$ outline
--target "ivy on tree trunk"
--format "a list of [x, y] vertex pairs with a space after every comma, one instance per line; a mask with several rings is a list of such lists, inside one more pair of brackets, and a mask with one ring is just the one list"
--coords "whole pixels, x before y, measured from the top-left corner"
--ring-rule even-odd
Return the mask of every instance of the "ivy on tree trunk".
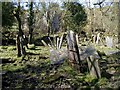
[[24, 39], [23, 36], [24, 34], [21, 27], [21, 23], [20, 12], [20, 3], [19, 1], [18, 6], [16, 13], [14, 15], [16, 18], [18, 22], [19, 30], [16, 41], [17, 51], [17, 56], [20, 57], [21, 55], [25, 55], [25, 48], [23, 46]]
[[31, 45], [32, 42], [33, 33], [32, 35], [33, 32], [33, 28], [34, 18], [33, 6], [33, 2], [30, 2], [30, 10], [29, 23], [29, 42]]

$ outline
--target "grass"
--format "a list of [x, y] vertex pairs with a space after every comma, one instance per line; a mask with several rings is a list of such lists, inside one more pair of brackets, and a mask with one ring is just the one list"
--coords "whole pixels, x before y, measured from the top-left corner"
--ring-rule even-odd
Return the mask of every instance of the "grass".
[[[49, 55], [50, 57], [50, 52], [48, 47], [40, 46], [34, 46], [34, 49], [26, 49], [27, 55], [24, 57], [20, 57], [18, 58], [16, 54], [17, 53], [16, 50], [15, 46], [0, 46], [0, 58], [4, 59], [13, 60], [14, 62], [7, 63], [3, 63], [2, 66], [2, 70], [6, 72], [3, 76], [3, 84], [4, 88], [8, 88], [6, 87], [13, 88], [22, 88], [26, 89], [29, 88], [33, 89], [38, 88], [44, 88], [57, 87], [61, 88], [61, 87], [65, 88], [64, 87], [68, 88], [73, 87], [79, 88], [84, 87], [88, 88], [96, 86], [104, 87], [109, 84], [109, 80], [103, 77], [102, 78], [97, 80], [96, 78], [90, 76], [88, 72], [82, 74], [72, 68], [69, 64], [68, 59], [65, 60], [63, 64], [59, 65], [51, 65], [50, 62]], [[118, 71], [120, 70], [117, 67]]]
[[[18, 58], [16, 54], [17, 53], [15, 49], [15, 46], [3, 46], [5, 47], [4, 49], [1, 45], [2, 49], [1, 48], [2, 52], [0, 52], [1, 56], [0, 58], [4, 58], [8, 59], [6, 58], [12, 59], [16, 62], [12, 63], [3, 63], [2, 66], [3, 71], [7, 72], [6, 73], [5, 77], [4, 75], [3, 77], [3, 81], [6, 76], [9, 79], [7, 80], [4, 81], [8, 83], [9, 82], [13, 82], [11, 81], [16, 79], [14, 78], [17, 77], [17, 74], [19, 77], [19, 72], [20, 74], [21, 72], [20, 77], [23, 76], [23, 77], [28, 76], [32, 78], [33, 77], [38, 77], [38, 80], [41, 81], [41, 79], [43, 79], [42, 82], [40, 82], [39, 83], [40, 87], [49, 87], [51, 82], [52, 83], [54, 84], [56, 83], [60, 83], [62, 78], [68, 77], [70, 80], [71, 76], [72, 78], [77, 74], [71, 66], [68, 66], [67, 62], [65, 62], [62, 66], [58, 67], [60, 66], [51, 66], [50, 63], [49, 56], [50, 54], [49, 49], [48, 47], [40, 46], [36, 46], [34, 50], [32, 48], [32, 50], [30, 49], [26, 50], [28, 54], [24, 57], [22, 57]], [[21, 78], [17, 78], [17, 82], [19, 82], [18, 84], [14, 83], [15, 85], [15, 87], [22, 87], [20, 81], [22, 80], [18, 80]], [[29, 88], [33, 87], [31, 83], [29, 84], [28, 84], [25, 86], [28, 87], [26, 86], [31, 87]], [[77, 80], [73, 80], [68, 82], [73, 83]], [[10, 76], [12, 75], [16, 76], [14, 77], [12, 77]], [[44, 85], [40, 85], [42, 83]], [[24, 82], [24, 77], [23, 80]], [[10, 85], [9, 87], [11, 87]], [[38, 85], [37, 87], [39, 87]], [[59, 87], [59, 84], [58, 85]]]
[[[3, 70], [16, 70], [18, 68], [19, 69], [20, 67], [21, 69], [20, 64], [22, 61], [21, 61], [23, 58], [24, 57], [17, 57], [17, 53], [16, 48], [15, 46], [0, 46], [0, 51], [1, 49], [0, 56], [1, 54], [0, 58], [4, 60], [5, 59], [12, 59], [10, 60], [15, 61], [15, 63], [7, 64], [4, 65], [6, 66], [3, 66]], [[49, 55], [49, 53], [48, 55], [49, 51], [48, 48], [39, 47], [35, 47], [37, 48], [33, 48], [35, 49], [33, 50], [30, 49], [25, 51], [29, 54], [32, 54], [30, 55], [26, 55], [24, 58], [25, 59], [31, 58], [30, 61], [33, 61], [31, 60], [36, 61], [34, 60], [39, 61], [37, 60], [41, 59], [41, 61], [43, 61], [43, 59], [39, 58], [41, 57], [39, 56], [43, 56], [43, 58], [45, 57], [43, 55], [46, 54], [45, 58], [46, 57], [47, 59]], [[42, 53], [41, 54], [41, 49], [43, 49]], [[48, 61], [46, 60], [44, 60], [44, 61]], [[17, 62], [18, 65], [16, 65]]]
[[101, 46], [95, 46], [95, 49], [100, 51], [101, 52], [108, 53], [106, 52], [114, 51], [112, 52], [117, 51], [118, 51], [120, 50], [116, 48], [112, 48]]

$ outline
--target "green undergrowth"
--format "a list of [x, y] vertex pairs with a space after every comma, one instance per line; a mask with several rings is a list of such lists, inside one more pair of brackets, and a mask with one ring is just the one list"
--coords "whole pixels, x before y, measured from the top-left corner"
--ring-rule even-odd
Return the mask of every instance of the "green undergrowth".
[[[16, 70], [20, 68], [20, 69], [24, 67], [25, 67], [26, 63], [25, 65], [25, 59], [28, 64], [27, 60], [28, 61], [31, 61], [29, 63], [33, 61], [32, 65], [33, 64], [37, 64], [35, 63], [39, 60], [46, 62], [49, 57], [49, 52], [48, 48], [42, 47], [38, 47], [34, 46], [34, 50], [33, 51], [33, 47], [32, 44], [30, 49], [26, 49], [26, 56], [18, 57], [17, 58], [17, 54], [16, 47], [14, 46], [0, 46], [0, 52], [1, 50], [0, 55], [0, 59], [4, 60], [5, 58], [5, 60], [8, 59], [8, 61], [14, 61], [14, 63], [6, 63], [4, 64], [3, 62], [3, 66], [2, 69], [6, 71], [9, 70], [7, 71], [11, 71]], [[44, 60], [45, 59], [47, 60]]]
[[101, 46], [95, 46], [96, 51], [98, 51], [99, 55], [100, 56], [102, 60], [106, 60], [107, 62], [111, 62], [111, 63], [116, 61], [116, 63], [119, 63], [120, 55], [120, 50], [116, 48], [112, 48]]
[[108, 54], [108, 52], [111, 53], [109, 52], [114, 52], [112, 53], [120, 51], [119, 49], [115, 48], [111, 48], [103, 46], [95, 46], [95, 49], [106, 54]]
[[[49, 47], [31, 45], [31, 47], [35, 47], [31, 49], [26, 49], [26, 56], [23, 56], [18, 58], [16, 54], [17, 54], [15, 46], [0, 46], [0, 58], [3, 60], [7, 60], [10, 62], [6, 62], [2, 63], [2, 70], [6, 72], [5, 73], [3, 76], [3, 85], [5, 82], [4, 88], [8, 88], [8, 87], [12, 89], [19, 88], [27, 89], [28, 88], [32, 89], [43, 88], [55, 88], [53, 87], [60, 88], [77, 88], [75, 89], [84, 88], [96, 88], [103, 87], [101, 88], [108, 87], [106, 88], [111, 87], [112, 89], [112, 82], [110, 85], [110, 80], [104, 77], [97, 79], [89, 75], [89, 71], [84, 72], [86, 73], [81, 73], [73, 68], [69, 63], [68, 59], [66, 58], [62, 64], [54, 65], [52, 65], [49, 58], [50, 54]], [[119, 72], [119, 68], [115, 68], [118, 69]], [[11, 62], [12, 61], [14, 62]]]

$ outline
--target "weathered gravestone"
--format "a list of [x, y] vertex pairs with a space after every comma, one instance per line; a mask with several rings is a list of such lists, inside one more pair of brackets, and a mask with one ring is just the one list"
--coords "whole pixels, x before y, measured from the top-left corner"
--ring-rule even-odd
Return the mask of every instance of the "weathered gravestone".
[[96, 37], [96, 44], [98, 44], [100, 40], [100, 33], [98, 33]]
[[108, 47], [112, 48], [113, 44], [113, 38], [108, 36], [106, 38], [106, 43], [107, 47]]
[[59, 30], [60, 26], [59, 27], [60, 21], [60, 17], [57, 13], [56, 15], [56, 11], [53, 17], [52, 23], [52, 27], [51, 28], [55, 31], [53, 32], [57, 32]]
[[62, 48], [61, 49], [62, 45], [64, 34], [61, 34], [63, 35], [59, 38], [60, 37], [55, 37], [56, 39], [55, 40], [57, 41], [52, 42], [52, 41], [48, 36], [49, 40], [48, 38], [49, 42], [50, 43], [46, 43], [43, 39], [42, 42], [44, 45], [45, 46], [49, 46], [50, 50], [50, 60], [51, 64], [59, 64], [63, 63], [65, 59], [68, 55], [67, 50], [66, 48]]
[[67, 58], [68, 54], [67, 56], [67, 52], [66, 48], [58, 49], [59, 50], [55, 49], [52, 48], [50, 51], [50, 56], [51, 64], [60, 64], [64, 62], [65, 58]]
[[99, 66], [98, 59], [99, 58], [97, 53], [95, 49], [92, 47], [91, 46], [87, 48], [80, 54], [81, 51], [80, 50], [78, 47], [78, 43], [77, 45], [78, 42], [76, 38], [76, 34], [72, 31], [69, 31], [67, 37], [67, 43], [68, 55], [69, 61], [73, 68], [75, 68], [75, 69], [80, 71], [81, 72], [83, 68], [82, 67], [82, 60], [86, 60], [87, 58], [88, 67], [90, 72], [90, 76], [91, 75], [96, 78], [100, 78], [101, 76], [100, 70]]
[[[51, 46], [53, 45], [48, 45], [50, 47], [50, 56], [51, 64], [60, 64], [64, 62], [65, 58], [69, 57], [67, 58], [69, 58], [69, 62], [72, 67], [76, 70], [80, 72], [81, 72], [83, 68], [82, 67], [82, 60], [86, 60], [87, 58], [88, 65], [89, 71], [90, 69], [90, 74], [94, 77], [99, 78], [101, 77], [99, 65], [98, 61], [99, 57], [96, 51], [93, 47], [91, 47], [85, 48], [82, 52], [78, 47], [78, 38], [77, 40], [78, 36], [72, 31], [69, 31], [66, 38], [67, 38], [67, 48], [61, 48], [63, 36], [62, 35], [60, 39], [57, 39], [56, 44], [57, 44], [56, 46], [57, 48]], [[46, 47], [47, 45], [43, 40], [43, 43]]]
[[90, 75], [96, 78], [100, 78], [101, 76], [99, 65], [99, 62], [98, 61], [100, 57], [99, 56], [94, 47], [90, 46], [88, 47], [80, 54], [81, 58], [81, 60], [86, 60], [87, 59], [88, 66], [90, 73]]
[[118, 36], [116, 34], [113, 38], [113, 47], [118, 47]]
[[94, 56], [91, 56], [87, 58], [88, 65], [90, 73], [90, 75], [96, 78], [101, 78], [101, 75], [99, 66], [98, 59], [95, 59]]
[[56, 39], [56, 46], [55, 44], [56, 48], [55, 50], [55, 47], [50, 49], [50, 56], [51, 64], [59, 64], [63, 63], [65, 59], [68, 55], [67, 50], [66, 48], [62, 48], [61, 49], [62, 45], [64, 34], [61, 34], [63, 35], [59, 38], [58, 36]]
[[75, 69], [80, 71], [81, 62], [80, 58], [79, 51], [77, 43], [76, 35], [73, 31], [69, 31], [67, 37], [67, 43], [68, 55], [69, 61], [72, 67], [75, 68]]

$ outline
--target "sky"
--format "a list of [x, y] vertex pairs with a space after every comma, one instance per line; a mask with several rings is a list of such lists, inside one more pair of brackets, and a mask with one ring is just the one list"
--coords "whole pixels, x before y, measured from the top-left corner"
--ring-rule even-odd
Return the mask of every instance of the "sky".
[[[25, 2], [32, 1], [37, 2], [41, 2], [48, 1], [54, 2], [67, 1], [75, 1], [86, 2], [84, 1], [88, 2], [91, 1], [89, 2], [94, 2], [103, 1], [101, 0], [19, 0]], [[105, 0], [105, 2], [109, 2], [114, 1], [115, 2], [120, 0]], [[4, 1], [10, 1], [8, 0], [1, 0]], [[17, 0], [12, 0], [15, 1], [19, 1]]]
[[[34, 0], [33, 1], [34, 2], [55, 2], [60, 4], [61, 5], [63, 1], [67, 1], [65, 2], [70, 1], [77, 1], [81, 3], [82, 5], [87, 6], [87, 5], [89, 2], [90, 1], [90, 7], [93, 8], [95, 6], [93, 4], [104, 0]], [[105, 3], [112, 2], [118, 2], [120, 0], [105, 0]], [[20, 0], [21, 2], [29, 2], [33, 0]], [[20, 1], [18, 0], [11, 0], [14, 2]], [[24, 7], [27, 5], [24, 3]], [[10, 1], [8, 0], [2, 0], [5, 1]], [[26, 7], [26, 9], [27, 9], [27, 8]]]
[[[103, 1], [101, 0], [20, 0], [20, 1], [25, 2], [32, 1], [36, 2], [40, 2], [49, 1], [54, 2], [67, 1], [75, 1], [86, 2], [84, 1], [88, 2], [91, 1], [89, 2], [94, 2]], [[120, 0], [105, 0], [105, 2], [112, 2], [110, 1], [118, 2]], [[0, 0], [1, 1], [11, 1], [9, 0]], [[12, 0], [14, 1], [18, 1], [19, 0]]]

